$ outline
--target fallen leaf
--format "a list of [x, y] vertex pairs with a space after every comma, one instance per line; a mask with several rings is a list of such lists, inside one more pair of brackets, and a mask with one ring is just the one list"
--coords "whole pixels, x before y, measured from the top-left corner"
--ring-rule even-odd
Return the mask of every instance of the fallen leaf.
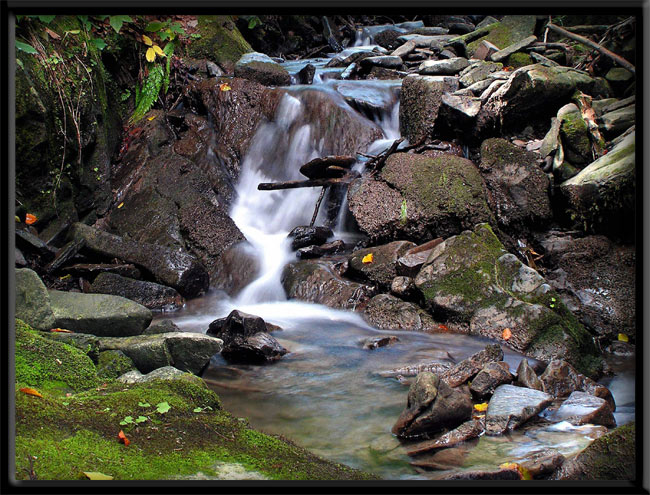
[[618, 340], [624, 342], [629, 342], [629, 339], [627, 335], [622, 333], [619, 333], [618, 336]]
[[155, 52], [153, 48], [149, 48], [146, 52], [145, 56], [147, 61], [149, 62], [153, 62], [154, 61], [156, 56]]
[[83, 472], [83, 473], [88, 479], [93, 480], [113, 480], [113, 476], [106, 475], [100, 472]]
[[41, 393], [40, 393], [36, 390], [32, 388], [21, 388], [20, 391], [28, 395], [30, 395], [38, 397], [43, 397]]
[[32, 214], [28, 213], [26, 215], [25, 223], [29, 225], [33, 224], [37, 221], [37, 217]]
[[370, 253], [368, 254], [362, 258], [362, 263], [364, 264], [368, 264], [373, 262], [373, 253]]
[[512, 333], [510, 329], [509, 328], [505, 328], [502, 333], [502, 337], [504, 340], [508, 340], [512, 337]]
[[156, 117], [156, 115], [153, 115], [149, 117], [148, 116], [147, 120], [150, 121], [154, 120]]
[[21, 222], [20, 218], [16, 215], [15, 216], [15, 221], [19, 223]]
[[58, 328], [57, 328], [50, 329], [50, 332], [65, 333], [73, 333], [75, 332], [66, 329]]
[[152, 46], [153, 42], [152, 41], [148, 36], [144, 35], [142, 35], [142, 39], [144, 43], [148, 46]]
[[71, 278], [71, 274], [68, 274], [66, 275], [58, 278], [61, 280], [66, 280]]
[[449, 328], [445, 325], [443, 324], [439, 324], [438, 327], [440, 331], [445, 332], [449, 332]]
[[157, 55], [161, 57], [166, 57], [166, 55], [164, 52], [158, 45], [154, 45], [152, 48]]
[[51, 37], [56, 40], [60, 39], [60, 35], [53, 31], [48, 28], [45, 28], [45, 32]]
[[228, 91], [232, 89], [228, 84], [229, 83], [224, 83], [220, 84], [220, 90], [223, 91]]
[[125, 446], [128, 446], [130, 443], [130, 441], [126, 436], [122, 430], [121, 429], [118, 435], [118, 438], [121, 443], [124, 443]]
[[479, 403], [481, 404], [476, 404], [474, 405], [474, 409], [480, 412], [482, 412], [486, 411], [488, 407], [488, 403]]
[[116, 207], [119, 209], [123, 207], [124, 206], [124, 202], [122, 202]]

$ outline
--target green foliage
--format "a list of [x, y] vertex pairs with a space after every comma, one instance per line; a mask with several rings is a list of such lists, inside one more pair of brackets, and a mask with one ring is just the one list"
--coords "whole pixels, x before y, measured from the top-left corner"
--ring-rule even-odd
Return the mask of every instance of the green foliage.
[[251, 16], [248, 23], [248, 29], [254, 29], [256, 26], [261, 25], [263, 24], [261, 20], [258, 16]]
[[163, 68], [159, 65], [154, 65], [150, 70], [149, 74], [145, 80], [142, 87], [137, 91], [136, 95], [137, 105], [135, 110], [129, 121], [132, 124], [138, 121], [150, 110], [157, 98], [163, 84], [164, 74]]
[[400, 223], [405, 224], [407, 221], [407, 206], [406, 199], [403, 199], [401, 206], [400, 215]]
[[132, 18], [127, 15], [116, 15], [114, 16], [109, 16], [109, 23], [118, 35], [124, 23], [129, 22], [133, 22]]
[[36, 49], [35, 49], [30, 45], [26, 43], [17, 40], [15, 41], [16, 47], [17, 49], [25, 52], [31, 54], [36, 54], [38, 53]]

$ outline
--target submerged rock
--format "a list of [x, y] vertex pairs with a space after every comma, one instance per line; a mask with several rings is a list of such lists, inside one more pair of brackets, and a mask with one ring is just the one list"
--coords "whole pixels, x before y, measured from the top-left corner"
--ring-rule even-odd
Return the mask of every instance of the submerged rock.
[[407, 447], [407, 455], [414, 456], [437, 449], [448, 448], [478, 437], [484, 432], [484, 424], [483, 420], [473, 419], [462, 424], [456, 428], [448, 432], [438, 436], [433, 439], [424, 441]]
[[391, 345], [400, 340], [398, 337], [391, 335], [389, 336], [369, 337], [361, 341], [361, 346], [365, 349], [371, 350]]
[[552, 403], [553, 397], [546, 393], [536, 390], [504, 384], [498, 387], [489, 402], [485, 420], [487, 435], [499, 435], [517, 428]]
[[448, 428], [454, 428], [470, 418], [472, 411], [472, 404], [470, 396], [466, 389], [464, 390], [452, 388], [436, 375], [429, 372], [421, 372], [411, 385], [409, 390], [406, 409], [402, 413], [392, 429], [393, 434], [401, 438], [408, 438], [436, 432]]

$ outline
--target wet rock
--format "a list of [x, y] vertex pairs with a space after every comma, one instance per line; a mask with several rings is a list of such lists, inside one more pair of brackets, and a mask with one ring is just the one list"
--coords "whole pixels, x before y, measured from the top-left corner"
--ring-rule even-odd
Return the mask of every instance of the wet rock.
[[291, 239], [291, 248], [294, 250], [312, 245], [322, 245], [327, 239], [333, 235], [333, 233], [331, 229], [327, 227], [317, 226], [318, 227], [300, 226], [295, 228], [286, 236]]
[[403, 80], [400, 98], [399, 122], [401, 135], [405, 137], [412, 143], [416, 143], [424, 139], [433, 137], [433, 129], [441, 102], [443, 92], [452, 92], [458, 89], [458, 82], [456, 78], [445, 76], [428, 76], [410, 75]]
[[204, 267], [191, 256], [184, 252], [174, 251], [157, 245], [134, 242], [112, 234], [98, 230], [80, 223], [74, 223], [71, 228], [71, 238], [85, 240], [85, 248], [96, 254], [112, 258], [118, 258], [142, 267], [152, 274], [161, 283], [177, 289], [184, 297], [195, 297], [207, 289], [209, 282], [209, 276]]
[[313, 80], [316, 70], [315, 66], [311, 64], [306, 64], [297, 74], [298, 82], [301, 84], [312, 84]]
[[487, 35], [471, 42], [468, 45], [468, 51], [469, 55], [475, 56], [475, 51], [482, 41], [488, 41], [503, 49], [512, 44], [520, 41], [529, 36], [533, 35], [537, 21], [536, 16], [532, 15], [510, 15], [503, 17], [499, 22], [483, 25], [484, 31]]
[[587, 424], [588, 423], [612, 427], [616, 426], [616, 421], [608, 404], [605, 400], [584, 392], [574, 391], [562, 404], [558, 410], [553, 413], [549, 419], [556, 421], [567, 421], [575, 425]]
[[369, 337], [362, 340], [361, 344], [364, 349], [372, 350], [394, 344], [400, 340], [397, 336], [389, 336]]
[[143, 335], [148, 335], [166, 333], [176, 332], [180, 332], [179, 327], [171, 320], [161, 320], [161, 321], [153, 323], [143, 332]]
[[360, 61], [360, 66], [365, 68], [372, 67], [382, 67], [392, 69], [396, 69], [400, 70], [404, 68], [402, 60], [399, 56], [393, 56], [385, 55], [383, 56], [378, 56], [365, 58]]
[[388, 158], [380, 176], [390, 187], [369, 179], [361, 179], [352, 183], [348, 195], [350, 209], [360, 228], [374, 241], [397, 239], [410, 239], [416, 241], [424, 241], [441, 236], [453, 235], [491, 217], [484, 194], [484, 185], [475, 165], [468, 160], [449, 154], [431, 158], [425, 156], [403, 153], [395, 153]]
[[521, 477], [517, 469], [501, 469], [494, 471], [462, 471], [444, 476], [436, 479], [443, 480], [469, 480], [473, 481], [480, 480], [520, 480]]
[[33, 233], [25, 229], [17, 228], [15, 232], [16, 246], [26, 252], [30, 252], [43, 257], [46, 260], [51, 260], [55, 256], [57, 249], [49, 246], [36, 235]]
[[597, 439], [575, 457], [565, 462], [549, 479], [554, 480], [601, 480], [605, 481], [618, 480], [628, 481], [637, 479], [636, 466], [636, 439], [635, 422], [617, 428], [611, 432]]
[[235, 310], [228, 315], [223, 323], [213, 322], [208, 330], [208, 335], [214, 335], [223, 340], [224, 345], [221, 354], [227, 361], [237, 363], [260, 364], [270, 363], [279, 359], [289, 351], [280, 345], [275, 338], [268, 334], [266, 324], [262, 318]]
[[396, 241], [383, 245], [359, 250], [353, 253], [348, 262], [348, 269], [344, 275], [361, 280], [377, 284], [382, 287], [386, 288], [390, 287], [392, 281], [397, 274], [397, 260], [410, 249], [416, 246], [414, 243], [406, 241]]
[[474, 377], [489, 363], [495, 363], [503, 360], [503, 352], [498, 344], [490, 344], [484, 349], [455, 365], [441, 374], [440, 377], [448, 384], [452, 387], [458, 387]]
[[485, 62], [481, 61], [481, 62], [474, 63], [463, 70], [460, 74], [459, 82], [464, 87], [468, 87], [480, 81], [486, 80], [491, 73], [502, 70], [503, 64], [499, 63]]
[[221, 256], [220, 260], [221, 262], [212, 280], [212, 284], [215, 288], [223, 290], [230, 296], [235, 296], [245, 287], [255, 279], [259, 272], [260, 268], [258, 259], [252, 246], [247, 242], [242, 242], [233, 245], [226, 249]]
[[49, 294], [44, 284], [36, 272], [27, 268], [15, 269], [15, 318], [20, 319], [32, 327], [39, 330], [48, 330], [55, 327], [55, 318], [53, 310], [51, 306]]
[[635, 110], [636, 109], [634, 104], [605, 113], [600, 118], [601, 125], [600, 126], [606, 136], [611, 137], [616, 136], [635, 124], [636, 115]]
[[24, 267], [28, 264], [24, 256], [21, 251], [17, 248], [15, 248], [15, 265], [18, 267]]
[[633, 245], [616, 245], [603, 235], [581, 237], [575, 234], [552, 231], [538, 239], [544, 250], [544, 260], [548, 267], [553, 269], [547, 273], [547, 280], [560, 294], [565, 304], [570, 307], [583, 324], [594, 333], [615, 340], [619, 332], [632, 336], [636, 335], [635, 277], [636, 261], [635, 249]]
[[424, 456], [409, 463], [416, 468], [422, 468], [426, 470], [450, 470], [462, 465], [467, 454], [467, 450], [460, 448], [449, 448], [437, 452], [431, 455]]
[[406, 300], [413, 299], [417, 297], [419, 293], [412, 277], [398, 276], [392, 280], [390, 288], [391, 293], [400, 298]]
[[316, 179], [332, 177], [331, 173], [328, 169], [333, 166], [348, 169], [356, 162], [356, 158], [352, 156], [327, 156], [320, 158], [316, 158], [301, 166], [300, 169], [300, 173], [310, 179]]
[[392, 429], [393, 434], [401, 438], [407, 438], [420, 436], [424, 434], [434, 433], [445, 428], [455, 428], [471, 417], [472, 405], [469, 393], [465, 390], [451, 388], [436, 375], [428, 372], [423, 372], [418, 375], [409, 390], [406, 409], [402, 413]]
[[[520, 261], [513, 255], [505, 252], [503, 247], [487, 224], [480, 224], [473, 230], [449, 238], [435, 248], [415, 279], [416, 286], [423, 292], [425, 303], [434, 316], [443, 315], [447, 320], [469, 323], [470, 333], [494, 339], [528, 356], [548, 362], [558, 355], [573, 362], [589, 374], [596, 372], [601, 364], [600, 358], [590, 335], [558, 299], [557, 295], [537, 272]], [[503, 333], [507, 327], [511, 332], [506, 340]]]
[[473, 419], [464, 423], [452, 430], [436, 437], [407, 447], [407, 455], [412, 456], [419, 455], [434, 450], [452, 447], [472, 439], [479, 437], [484, 431], [484, 425], [482, 420], [477, 419]]
[[580, 391], [585, 392], [600, 398], [606, 400], [611, 410], [615, 412], [616, 408], [614, 399], [610, 391], [606, 387], [579, 373], [567, 362], [558, 359], [550, 362], [540, 377], [544, 387], [544, 391], [556, 397], [566, 397], [575, 391]]
[[397, 261], [397, 273], [410, 278], [415, 277], [435, 247], [444, 240], [440, 237], [409, 250], [401, 257]]
[[139, 335], [131, 337], [117, 338], [100, 338], [100, 351], [113, 350], [120, 350], [132, 360], [140, 372], [146, 373], [165, 366], [173, 366], [181, 370], [199, 375], [209, 363], [211, 358], [223, 349], [223, 341], [212, 336], [193, 332], [172, 332], [152, 335]]
[[499, 435], [515, 429], [540, 412], [552, 403], [553, 397], [546, 393], [540, 391], [506, 384], [498, 387], [489, 402], [485, 420], [487, 435]]
[[234, 69], [235, 77], [238, 77], [252, 80], [267, 86], [285, 86], [291, 84], [291, 79], [289, 73], [279, 64], [266, 55], [258, 52], [245, 53], [236, 63]]
[[537, 390], [544, 391], [544, 387], [543, 383], [539, 378], [533, 369], [529, 364], [527, 359], [523, 358], [518, 367], [516, 372], [517, 378], [515, 384], [519, 386]]
[[552, 218], [549, 193], [550, 185], [548, 177], [537, 165], [537, 157], [534, 153], [525, 151], [503, 139], [497, 138], [483, 141], [481, 148], [481, 160], [479, 168], [488, 188], [488, 202], [498, 221], [503, 227], [520, 229], [535, 225], [543, 225]]
[[188, 56], [198, 59], [207, 59], [218, 64], [228, 72], [232, 72], [234, 65], [243, 54], [252, 51], [251, 46], [244, 39], [230, 16], [201, 15], [197, 17], [198, 23], [198, 30], [201, 34], [200, 39], [194, 39], [188, 48]]
[[565, 457], [558, 451], [554, 449], [546, 449], [535, 453], [523, 461], [519, 462], [520, 466], [528, 471], [533, 479], [542, 478], [552, 473], [560, 467], [565, 461]]
[[323, 304], [329, 307], [341, 309], [363, 309], [371, 297], [376, 294], [376, 288], [345, 279], [333, 270], [331, 264], [313, 260], [303, 260], [288, 264], [285, 268], [282, 275], [282, 284], [289, 299], [295, 299]]
[[515, 43], [511, 44], [504, 48], [494, 53], [490, 57], [490, 59], [495, 62], [500, 62], [505, 60], [513, 54], [529, 46], [537, 40], [537, 36], [531, 35]]
[[87, 333], [99, 336], [113, 336], [117, 337], [137, 335], [141, 334], [151, 321], [152, 317], [151, 311], [143, 306], [128, 299], [118, 296], [98, 294], [88, 294], [50, 290], [49, 297], [55, 321], [53, 326], [70, 330], [81, 333]]
[[198, 385], [205, 384], [200, 378], [183, 371], [172, 366], [165, 366], [144, 374], [136, 370], [125, 373], [116, 379], [124, 384], [144, 383], [155, 380], [189, 380]]
[[502, 361], [500, 362], [491, 362], [485, 365], [481, 371], [474, 377], [469, 388], [471, 393], [476, 397], [481, 400], [492, 395], [498, 386], [512, 382], [513, 378], [509, 370], [509, 365]]
[[400, 46], [391, 53], [391, 56], [404, 57], [414, 51], [416, 47], [416, 43], [413, 41], [408, 41]]
[[129, 372], [133, 371], [140, 372], [136, 370], [135, 364], [129, 357], [120, 350], [107, 350], [100, 353], [99, 354], [97, 366], [97, 372], [98, 376], [104, 379], [115, 379]]
[[97, 276], [91, 285], [89, 292], [97, 294], [109, 294], [123, 297], [136, 302], [150, 309], [167, 310], [172, 310], [177, 309], [183, 306], [185, 302], [184, 298], [173, 288], [150, 282], [135, 280], [112, 273], [105, 272]]
[[381, 294], [371, 298], [364, 309], [363, 318], [370, 324], [380, 329], [407, 330], [435, 333], [439, 333], [439, 324], [433, 320], [429, 314], [416, 305], [387, 294]]
[[628, 342], [614, 341], [604, 350], [616, 356], [627, 357], [634, 357], [636, 353], [635, 345], [631, 344]]
[[461, 57], [455, 57], [447, 60], [430, 61], [426, 61], [421, 64], [418, 69], [418, 73], [424, 75], [454, 75], [458, 73], [469, 65], [468, 59]]
[[[357, 65], [365, 58], [381, 55], [382, 51], [373, 49], [372, 47], [362, 48], [352, 51], [349, 49], [345, 50], [334, 57], [324, 66], [326, 67], [347, 67], [353, 63]], [[382, 50], [386, 51], [382, 48]]]

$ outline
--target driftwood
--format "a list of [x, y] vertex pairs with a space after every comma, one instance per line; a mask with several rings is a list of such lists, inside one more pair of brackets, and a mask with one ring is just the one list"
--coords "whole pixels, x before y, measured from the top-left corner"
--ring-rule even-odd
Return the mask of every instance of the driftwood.
[[614, 60], [617, 64], [635, 74], [635, 66], [628, 61], [616, 54], [594, 42], [577, 34], [569, 32], [565, 29], [548, 22], [547, 27], [571, 39], [587, 46]]
[[258, 184], [258, 190], [278, 190], [309, 187], [324, 187], [341, 184], [347, 184], [354, 179], [359, 177], [359, 173], [350, 173], [345, 176], [340, 178], [314, 179], [302, 181], [297, 180], [293, 181], [288, 181], [273, 183], [262, 183]]
[[47, 273], [51, 273], [56, 271], [75, 257], [85, 245], [85, 239], [77, 239], [70, 242], [60, 249], [55, 256], [54, 260], [44, 267]]

